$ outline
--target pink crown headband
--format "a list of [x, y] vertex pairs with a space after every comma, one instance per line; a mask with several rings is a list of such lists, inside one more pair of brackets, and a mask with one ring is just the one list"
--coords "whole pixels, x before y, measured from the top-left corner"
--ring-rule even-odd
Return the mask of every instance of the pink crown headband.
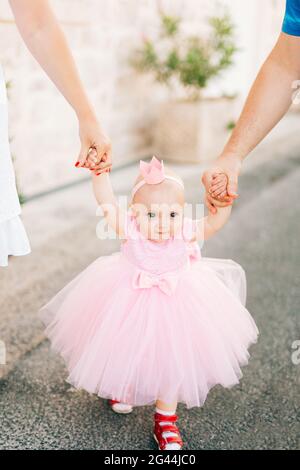
[[140, 159], [140, 174], [144, 178], [136, 184], [131, 191], [131, 195], [132, 199], [137, 191], [141, 187], [146, 184], [158, 184], [167, 179], [177, 182], [183, 189], [184, 187], [183, 183], [177, 178], [173, 176], [165, 175], [164, 168], [163, 160], [159, 161], [155, 156], [153, 156], [150, 163], [145, 162]]

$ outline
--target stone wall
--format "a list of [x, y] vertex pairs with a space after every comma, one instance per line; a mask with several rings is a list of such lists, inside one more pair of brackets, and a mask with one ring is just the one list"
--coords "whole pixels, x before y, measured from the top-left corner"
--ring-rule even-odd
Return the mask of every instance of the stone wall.
[[[168, 99], [167, 90], [153, 83], [150, 77], [140, 76], [129, 67], [128, 58], [133, 48], [140, 44], [143, 34], [158, 38], [160, 9], [183, 17], [183, 27], [187, 30], [197, 32], [205, 31], [205, 18], [218, 10], [213, 1], [203, 0], [50, 0], [65, 32], [88, 93], [96, 108], [104, 127], [112, 139], [114, 164], [118, 166], [156, 152], [152, 140], [152, 130], [159, 103]], [[80, 179], [87, 174], [82, 170], [76, 170], [73, 165], [79, 150], [79, 140], [77, 136], [77, 123], [73, 112], [25, 48], [16, 29], [8, 4], [4, 1], [0, 14], [0, 35], [1, 39], [0, 58], [7, 78], [10, 82], [9, 103], [11, 145], [20, 192], [28, 196]], [[235, 66], [208, 87], [207, 94], [214, 95], [229, 92], [239, 93], [240, 97], [244, 96], [262, 61], [274, 43], [280, 28], [285, 0], [251, 0], [224, 0], [220, 2], [229, 7], [237, 27], [236, 35], [240, 51], [236, 57]]]

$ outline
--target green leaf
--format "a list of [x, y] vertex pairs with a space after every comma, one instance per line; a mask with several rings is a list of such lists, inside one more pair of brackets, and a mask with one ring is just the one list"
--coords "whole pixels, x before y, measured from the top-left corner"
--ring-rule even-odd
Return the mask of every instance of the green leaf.
[[166, 15], [162, 15], [161, 17], [163, 34], [169, 37], [175, 36], [178, 32], [179, 28], [180, 20], [179, 18]]

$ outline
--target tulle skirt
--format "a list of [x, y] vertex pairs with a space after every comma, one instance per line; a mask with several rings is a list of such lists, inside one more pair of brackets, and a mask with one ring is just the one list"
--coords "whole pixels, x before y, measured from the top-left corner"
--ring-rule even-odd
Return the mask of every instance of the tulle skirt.
[[241, 366], [247, 365], [249, 358], [248, 346], [257, 341], [258, 331], [256, 324], [245, 306], [246, 286], [244, 271], [238, 264], [230, 260], [203, 258], [192, 263], [189, 269], [182, 271], [175, 293], [167, 295], [157, 287], [133, 289], [132, 284], [133, 267], [118, 251], [111, 255], [100, 257], [68, 284], [47, 304], [40, 311], [41, 318], [46, 326], [45, 332], [51, 341], [52, 348], [64, 357], [68, 370], [67, 381], [75, 387], [105, 398], [111, 398], [136, 406], [153, 404], [159, 399], [167, 403], [182, 402], [189, 408], [202, 406], [210, 389], [217, 384], [232, 388], [242, 376]]

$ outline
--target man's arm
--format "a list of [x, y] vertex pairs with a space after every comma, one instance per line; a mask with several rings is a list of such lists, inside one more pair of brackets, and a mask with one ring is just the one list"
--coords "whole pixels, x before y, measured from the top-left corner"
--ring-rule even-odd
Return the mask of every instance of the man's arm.
[[226, 155], [235, 155], [242, 160], [248, 155], [281, 119], [285, 114], [289, 108], [292, 102], [292, 96], [295, 90], [292, 89], [293, 82], [300, 79], [300, 37], [288, 35], [282, 32], [275, 46], [262, 67], [251, 89], [238, 122], [232, 133], [232, 134], [222, 153], [221, 157], [226, 157]]
[[261, 141], [280, 120], [285, 115], [291, 104], [294, 91], [292, 87], [294, 81], [300, 79], [300, 37], [286, 34], [282, 32], [275, 46], [262, 66], [252, 87], [238, 121], [222, 153], [211, 168], [203, 175], [202, 180], [207, 192], [211, 186], [212, 176], [215, 166], [227, 174], [229, 181], [227, 188], [227, 197], [221, 192], [222, 197], [221, 202], [215, 199], [207, 193], [207, 206], [214, 212], [214, 205], [221, 207], [232, 202], [231, 197], [236, 195], [238, 178], [243, 160]]

